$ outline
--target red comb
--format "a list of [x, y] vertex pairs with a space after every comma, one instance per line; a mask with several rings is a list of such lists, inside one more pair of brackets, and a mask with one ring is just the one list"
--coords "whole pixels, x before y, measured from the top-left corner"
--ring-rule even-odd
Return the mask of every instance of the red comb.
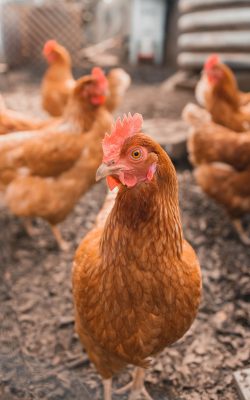
[[108, 86], [108, 82], [103, 70], [99, 67], [94, 67], [91, 72], [91, 76], [97, 81], [98, 85], [103, 91], [107, 90]]
[[206, 61], [204, 65], [205, 72], [206, 71], [208, 71], [218, 64], [220, 63], [220, 59], [218, 55], [217, 54], [213, 54], [209, 56]]
[[55, 49], [55, 48], [58, 44], [56, 40], [48, 40], [45, 44], [43, 48], [43, 54], [46, 55], [48, 54]]
[[132, 116], [130, 112], [127, 117], [124, 113], [123, 119], [122, 121], [119, 117], [116, 121], [113, 127], [110, 135], [106, 134], [102, 142], [103, 151], [104, 155], [103, 160], [105, 162], [109, 160], [114, 159], [118, 156], [121, 148], [126, 139], [132, 136], [141, 131], [143, 120], [142, 115], [137, 113]]

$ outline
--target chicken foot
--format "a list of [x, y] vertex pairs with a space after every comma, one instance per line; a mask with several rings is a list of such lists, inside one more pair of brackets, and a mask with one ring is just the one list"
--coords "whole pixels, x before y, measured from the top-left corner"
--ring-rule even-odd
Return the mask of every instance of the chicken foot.
[[37, 235], [39, 231], [39, 230], [34, 227], [31, 220], [27, 218], [24, 218], [23, 221], [23, 225], [27, 234], [28, 234], [28, 236], [32, 237]]
[[238, 219], [233, 219], [232, 222], [237, 232], [242, 243], [246, 245], [250, 245], [250, 239], [247, 235], [242, 225], [242, 222]]
[[59, 229], [56, 225], [51, 225], [51, 229], [54, 236], [58, 245], [61, 250], [65, 251], [69, 250], [70, 244], [64, 240]]
[[129, 396], [128, 400], [137, 400], [140, 394], [141, 395], [142, 394], [145, 398], [147, 400], [153, 400], [152, 398], [147, 391], [144, 385], [145, 369], [141, 368], [142, 367], [138, 367], [135, 369], [135, 373], [132, 382], [129, 383], [123, 387], [115, 391], [116, 394], [122, 394], [126, 392], [131, 389], [131, 392]]
[[[51, 227], [52, 232], [60, 249], [64, 251], [65, 251], [69, 250], [70, 244], [63, 239], [60, 231], [58, 227], [54, 225], [50, 225]], [[31, 237], [35, 236], [39, 234], [39, 230], [34, 227], [31, 220], [27, 218], [23, 218], [23, 223], [26, 233]]]
[[112, 380], [111, 378], [109, 379], [103, 379], [104, 395], [104, 400], [112, 400]]

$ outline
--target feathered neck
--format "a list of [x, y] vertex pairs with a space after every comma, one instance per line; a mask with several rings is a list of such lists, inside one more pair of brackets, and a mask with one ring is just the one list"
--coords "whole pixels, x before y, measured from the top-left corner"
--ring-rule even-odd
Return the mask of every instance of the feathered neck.
[[[225, 79], [217, 85], [216, 84], [212, 91], [212, 96], [220, 101], [224, 101], [230, 105], [233, 109], [237, 110], [240, 106], [240, 102], [237, 88], [236, 83], [234, 85], [234, 81], [230, 81], [229, 79]], [[217, 108], [217, 104], [216, 102], [216, 106]]]
[[73, 98], [69, 100], [69, 101], [65, 110], [63, 118], [64, 122], [71, 125], [74, 129], [80, 133], [86, 132], [91, 129], [93, 123], [96, 119], [98, 114], [101, 107], [97, 107], [93, 106], [86, 101], [79, 102]]
[[56, 82], [62, 82], [62, 80], [74, 80], [71, 69], [71, 61], [67, 61], [63, 60], [59, 59], [61, 60], [56, 61], [48, 66], [47, 70], [45, 75], [47, 79], [50, 79]]
[[101, 242], [101, 252], [104, 263], [110, 264], [118, 261], [116, 258], [124, 257], [133, 261], [133, 256], [137, 264], [145, 268], [145, 264], [160, 263], [161, 259], [172, 258], [180, 258], [182, 251], [182, 232], [178, 202], [178, 187], [176, 173], [172, 164], [168, 156], [159, 146], [157, 153], [159, 161], [156, 174], [152, 182], [146, 183], [142, 183], [130, 189], [122, 186], [118, 192], [115, 204], [106, 223]]

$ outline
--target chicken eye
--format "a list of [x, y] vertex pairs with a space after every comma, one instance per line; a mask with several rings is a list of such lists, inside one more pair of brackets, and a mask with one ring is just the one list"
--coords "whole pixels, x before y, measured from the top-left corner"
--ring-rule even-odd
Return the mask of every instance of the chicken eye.
[[141, 159], [142, 157], [142, 153], [141, 149], [134, 149], [131, 153], [131, 155], [132, 159], [137, 160]]

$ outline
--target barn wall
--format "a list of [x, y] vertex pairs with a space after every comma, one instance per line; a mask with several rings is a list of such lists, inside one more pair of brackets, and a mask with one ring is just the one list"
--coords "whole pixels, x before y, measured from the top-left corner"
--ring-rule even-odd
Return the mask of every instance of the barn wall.
[[179, 0], [179, 7], [180, 15], [178, 23], [179, 34], [178, 43], [179, 54], [177, 60], [178, 66], [184, 69], [200, 69], [208, 55], [214, 52], [218, 53], [223, 61], [237, 69], [250, 69], [250, 0]]

